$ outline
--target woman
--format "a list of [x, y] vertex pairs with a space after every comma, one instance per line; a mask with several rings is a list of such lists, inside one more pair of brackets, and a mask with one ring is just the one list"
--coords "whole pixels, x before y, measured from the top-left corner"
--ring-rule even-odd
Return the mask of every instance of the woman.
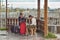
[[29, 15], [29, 19], [31, 20], [30, 26], [31, 36], [32, 36], [36, 34], [36, 19], [31, 15]]
[[20, 13], [19, 20], [20, 32], [21, 35], [24, 35], [26, 32], [26, 19], [24, 18], [22, 13]]

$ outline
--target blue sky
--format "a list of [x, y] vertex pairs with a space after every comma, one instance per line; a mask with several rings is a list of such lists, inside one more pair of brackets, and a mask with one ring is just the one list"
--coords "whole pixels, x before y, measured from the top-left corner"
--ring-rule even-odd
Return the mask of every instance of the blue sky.
[[[8, 0], [8, 4], [10, 4], [9, 7], [11, 7], [11, 3], [15, 9], [16, 7], [23, 8], [37, 8], [37, 0]], [[48, 0], [49, 2], [48, 1], [48, 6], [51, 8], [60, 8], [60, 0]], [[43, 1], [45, 0], [41, 0], [41, 7], [42, 9], [44, 5]], [[4, 1], [6, 0], [1, 0]], [[5, 3], [4, 2], [4, 4], [5, 4]]]

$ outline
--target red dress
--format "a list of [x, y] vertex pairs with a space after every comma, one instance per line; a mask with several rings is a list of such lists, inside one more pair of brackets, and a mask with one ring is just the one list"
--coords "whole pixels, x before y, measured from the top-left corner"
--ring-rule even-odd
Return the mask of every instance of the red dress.
[[25, 34], [26, 32], [26, 22], [21, 22], [20, 27], [20, 34]]

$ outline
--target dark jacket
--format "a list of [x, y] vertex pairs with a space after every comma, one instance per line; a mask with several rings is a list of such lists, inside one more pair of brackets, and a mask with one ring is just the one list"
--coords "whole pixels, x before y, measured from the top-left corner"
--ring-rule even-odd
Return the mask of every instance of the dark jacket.
[[26, 22], [26, 20], [23, 16], [23, 18], [19, 17], [18, 19], [19, 23], [19, 26], [21, 22]]

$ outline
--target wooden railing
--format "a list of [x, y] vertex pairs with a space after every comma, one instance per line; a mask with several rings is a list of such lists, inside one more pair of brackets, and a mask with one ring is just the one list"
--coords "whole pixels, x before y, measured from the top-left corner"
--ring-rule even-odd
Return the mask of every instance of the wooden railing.
[[37, 30], [40, 31], [44, 32], [44, 21], [40, 20], [37, 20]]
[[[44, 21], [41, 20], [36, 20], [37, 25], [36, 26], [37, 26], [37, 30], [40, 31], [44, 32]], [[18, 19], [15, 19], [15, 21], [14, 21], [14, 19], [9, 19], [7, 20], [7, 26], [8, 26], [8, 29], [13, 25], [13, 23], [15, 24], [17, 24], [18, 21], [17, 21]], [[11, 20], [13, 20], [13, 23], [12, 22]], [[28, 23], [28, 20], [27, 20]], [[16, 23], [15, 22], [16, 21]], [[10, 21], [9, 20], [10, 20]], [[11, 22], [11, 23], [10, 22]]]

